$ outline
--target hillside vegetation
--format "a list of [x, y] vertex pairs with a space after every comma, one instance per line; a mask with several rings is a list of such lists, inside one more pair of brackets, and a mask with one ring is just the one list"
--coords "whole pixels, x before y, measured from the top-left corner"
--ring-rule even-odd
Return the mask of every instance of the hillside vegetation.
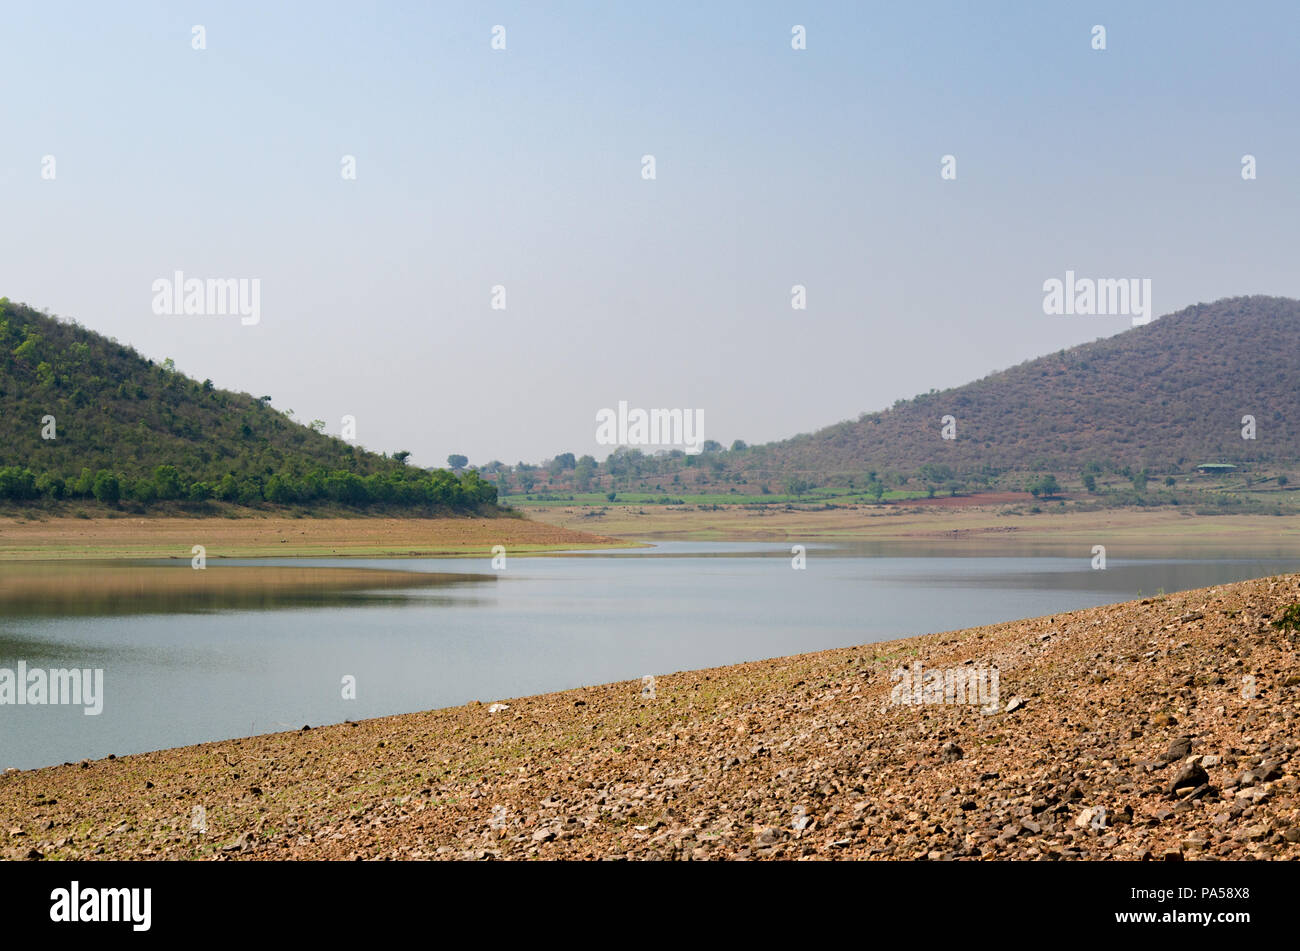
[[78, 498], [103, 504], [171, 508], [220, 502], [228, 505], [438, 511], [495, 511], [496, 488], [473, 472], [426, 471], [362, 449], [294, 421], [269, 405], [269, 399], [218, 389], [211, 380], [197, 381], [96, 333], [0, 297], [0, 499], [11, 504], [57, 503]]

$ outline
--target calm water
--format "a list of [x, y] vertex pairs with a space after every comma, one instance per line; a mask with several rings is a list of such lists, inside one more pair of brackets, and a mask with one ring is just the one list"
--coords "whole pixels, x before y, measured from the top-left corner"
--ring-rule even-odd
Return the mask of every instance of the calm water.
[[[87, 717], [79, 706], [0, 706], [0, 767], [31, 767], [220, 739], [536, 693], [1060, 612], [1135, 597], [1300, 570], [1300, 558], [1109, 560], [1106, 571], [1091, 570], [1089, 558], [897, 556], [809, 547], [806, 570], [792, 570], [789, 544], [670, 543], [637, 552], [511, 559], [505, 571], [493, 571], [489, 559], [210, 561], [205, 582], [229, 566], [397, 568], [426, 575], [418, 588], [270, 590], [151, 594], [106, 596], [94, 586], [96, 566], [66, 567], [68, 583], [15, 597], [22, 580], [11, 574], [8, 599], [0, 602], [0, 668], [103, 668], [103, 712]], [[191, 572], [185, 560], [139, 572]], [[342, 698], [344, 676], [355, 677], [356, 699]]]

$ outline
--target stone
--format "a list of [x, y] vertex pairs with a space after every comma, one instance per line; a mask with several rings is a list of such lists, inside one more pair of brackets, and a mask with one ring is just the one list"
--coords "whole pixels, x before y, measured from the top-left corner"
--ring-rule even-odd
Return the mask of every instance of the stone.
[[1074, 825], [1079, 828], [1085, 829], [1090, 828], [1104, 828], [1106, 824], [1106, 811], [1104, 806], [1093, 806], [1085, 809], [1075, 818]]
[[1190, 754], [1192, 743], [1191, 737], [1185, 736], [1177, 738], [1170, 743], [1166, 752], [1161, 757], [1167, 762], [1171, 762], [1184, 759]]
[[1180, 788], [1187, 787], [1198, 787], [1209, 782], [1209, 776], [1201, 765], [1195, 762], [1189, 762], [1182, 767], [1165, 789], [1165, 794], [1169, 796], [1175, 796]]

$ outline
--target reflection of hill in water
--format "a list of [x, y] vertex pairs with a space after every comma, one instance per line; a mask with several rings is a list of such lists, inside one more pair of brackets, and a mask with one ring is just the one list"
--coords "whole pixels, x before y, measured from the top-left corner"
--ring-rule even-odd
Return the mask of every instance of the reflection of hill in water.
[[0, 616], [55, 617], [174, 613], [409, 602], [412, 589], [434, 589], [451, 585], [497, 580], [493, 574], [426, 573], [376, 569], [326, 567], [236, 566], [212, 565], [201, 571], [187, 565], [170, 567], [96, 563], [12, 564], [0, 565]]

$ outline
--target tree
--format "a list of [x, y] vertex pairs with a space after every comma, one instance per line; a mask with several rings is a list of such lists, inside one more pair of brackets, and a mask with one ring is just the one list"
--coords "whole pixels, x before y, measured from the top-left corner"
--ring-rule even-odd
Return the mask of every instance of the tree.
[[869, 486], [868, 491], [877, 503], [881, 501], [885, 492], [885, 487], [883, 483], [878, 481], [873, 481]]
[[460, 470], [466, 467], [468, 463], [468, 459], [465, 455], [457, 454], [452, 454], [447, 457], [448, 465], [454, 470]]
[[65, 481], [60, 477], [46, 473], [37, 478], [35, 486], [38, 492], [53, 499], [62, 499], [65, 493]]
[[267, 482], [264, 491], [265, 499], [275, 504], [289, 504], [296, 501], [296, 494], [290, 481], [274, 473]]
[[393, 458], [398, 462], [405, 465], [411, 454], [409, 451], [401, 450], [393, 454]]
[[130, 497], [136, 501], [146, 505], [156, 500], [158, 496], [156, 484], [152, 479], [146, 478], [139, 478], [132, 486], [130, 492]]
[[1082, 481], [1085, 488], [1090, 494], [1096, 491], [1096, 480], [1094, 475], [1090, 472], [1085, 472], [1082, 477]]
[[226, 473], [222, 478], [215, 490], [215, 494], [218, 499], [231, 502], [236, 501], [238, 497], [238, 485], [234, 475], [230, 473]]
[[785, 489], [787, 494], [797, 496], [801, 496], [809, 491], [813, 486], [809, 480], [799, 477], [789, 477], [785, 483]]
[[1053, 474], [1047, 474], [1040, 479], [1037, 484], [1038, 491], [1035, 496], [1040, 494], [1045, 498], [1049, 498], [1059, 494], [1061, 488]]
[[744, 451], [748, 448], [747, 444], [742, 440], [738, 439], [732, 442], [731, 451], [736, 452]]
[[928, 497], [933, 498], [939, 486], [954, 479], [955, 473], [952, 467], [946, 464], [926, 463], [919, 467], [918, 474], [927, 487]]
[[38, 493], [36, 479], [30, 470], [16, 466], [11, 466], [0, 469], [0, 498], [16, 500], [34, 499]]
[[79, 476], [73, 486], [73, 493], [78, 496], [83, 497], [90, 497], [93, 492], [94, 476], [89, 468], [83, 468]]
[[184, 487], [175, 467], [170, 465], [160, 465], [155, 469], [154, 480], [158, 499], [168, 500], [179, 499], [184, 495]]
[[95, 498], [103, 504], [115, 505], [119, 502], [121, 495], [121, 485], [116, 475], [106, 470], [100, 470], [95, 477], [92, 490]]

